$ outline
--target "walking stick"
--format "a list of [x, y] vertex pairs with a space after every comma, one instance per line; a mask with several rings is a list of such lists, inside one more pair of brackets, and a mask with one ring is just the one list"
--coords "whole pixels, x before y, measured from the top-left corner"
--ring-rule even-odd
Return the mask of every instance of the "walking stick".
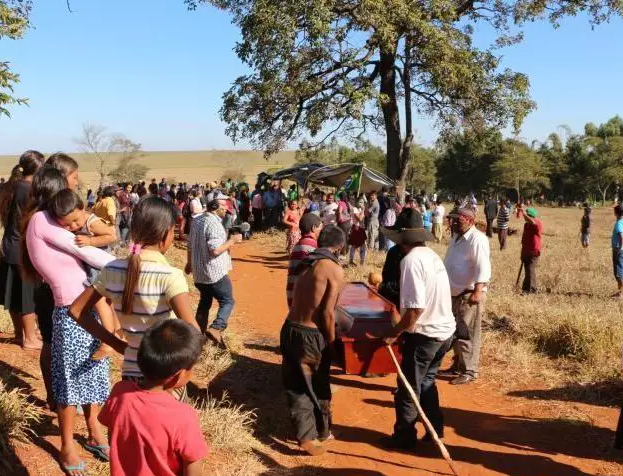
[[439, 448], [443, 457], [450, 467], [451, 471], [456, 476], [460, 476], [457, 468], [445, 446], [438, 436], [430, 421], [423, 411], [418, 398], [415, 392], [403, 373], [390, 344], [387, 348], [397, 370], [400, 379], [405, 386], [413, 400], [420, 416], [427, 430], [432, 437]]
[[516, 289], [519, 285], [519, 283], [524, 264], [522, 260], [519, 270], [518, 275], [516, 280], [515, 287]]

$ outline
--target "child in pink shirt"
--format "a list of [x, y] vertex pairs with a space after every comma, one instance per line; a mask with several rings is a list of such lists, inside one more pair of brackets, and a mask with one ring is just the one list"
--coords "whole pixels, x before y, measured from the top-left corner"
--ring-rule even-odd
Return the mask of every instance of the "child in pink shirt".
[[138, 365], [145, 379], [140, 383], [130, 380], [121, 381], [115, 385], [108, 400], [99, 415], [99, 421], [109, 429], [111, 476], [198, 476], [202, 474], [201, 462], [208, 454], [209, 450], [201, 429], [196, 411], [190, 406], [177, 400], [171, 393], [174, 389], [183, 388], [190, 379], [192, 368], [199, 358], [205, 338], [193, 327], [181, 320], [169, 319], [156, 324], [145, 333], [138, 350]]

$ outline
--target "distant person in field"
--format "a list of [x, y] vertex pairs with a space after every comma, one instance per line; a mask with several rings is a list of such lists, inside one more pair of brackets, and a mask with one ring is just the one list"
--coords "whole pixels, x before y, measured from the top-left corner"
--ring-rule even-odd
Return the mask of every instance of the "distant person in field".
[[283, 224], [287, 227], [286, 232], [286, 252], [289, 256], [292, 252], [294, 246], [298, 243], [301, 238], [301, 231], [299, 227], [299, 223], [301, 219], [301, 212], [296, 201], [289, 201], [283, 220]]
[[[418, 396], [423, 409], [439, 437], [443, 437], [444, 425], [435, 379], [443, 359], [453, 343], [456, 324], [452, 311], [452, 300], [448, 276], [443, 262], [437, 254], [426, 246], [426, 242], [435, 240], [433, 234], [424, 229], [422, 215], [417, 210], [407, 209], [397, 220], [394, 229], [383, 228], [382, 232], [407, 253], [400, 265], [400, 320], [385, 337], [384, 342], [390, 346], [399, 341], [402, 355], [401, 369]], [[394, 398], [396, 417], [393, 433], [387, 444], [392, 448], [413, 450], [417, 443], [417, 431], [415, 426], [418, 419], [418, 411], [405, 385], [398, 378], [398, 388]]]
[[329, 225], [324, 228], [319, 237], [320, 248], [308, 255], [299, 266], [303, 268], [295, 287], [292, 305], [280, 334], [280, 345], [282, 356], [282, 374], [291, 418], [296, 429], [297, 439], [301, 449], [312, 455], [323, 454], [326, 450], [324, 442], [331, 438], [331, 409], [330, 369], [335, 338], [335, 309], [344, 279], [344, 272], [339, 262], [338, 257], [346, 241], [343, 231], [335, 225]]
[[436, 239], [437, 243], [441, 243], [443, 236], [444, 223], [444, 219], [446, 211], [441, 199], [437, 199], [435, 203], [435, 207], [432, 213], [432, 232]]
[[350, 250], [349, 265], [354, 266], [355, 264], [355, 254], [359, 249], [360, 265], [364, 267], [367, 253], [366, 240], [367, 236], [365, 226], [365, 202], [361, 198], [353, 208], [352, 206], [352, 225], [348, 239]]
[[449, 215], [453, 222], [453, 235], [446, 253], [445, 265], [450, 282], [452, 297], [452, 310], [457, 322], [457, 339], [454, 344], [455, 360], [450, 370], [443, 373], [456, 376], [450, 383], [456, 385], [467, 384], [478, 378], [481, 340], [481, 323], [485, 305], [488, 285], [491, 278], [491, 267], [489, 241], [485, 234], [475, 227], [475, 212], [471, 206], [465, 206]]
[[115, 385], [98, 418], [101, 423], [109, 429], [111, 475], [118, 476], [154, 475], [181, 476], [198, 476], [202, 474], [201, 462], [209, 453], [196, 410], [189, 405], [177, 400], [171, 393], [184, 388], [191, 378], [193, 368], [201, 354], [204, 338], [196, 328], [182, 321], [168, 319], [157, 323], [146, 331], [138, 349], [137, 364], [144, 378], [140, 381], [122, 380]]
[[581, 241], [583, 248], [588, 248], [590, 244], [591, 218], [591, 208], [588, 203], [583, 203], [584, 211], [583, 215], [581, 219]]
[[524, 279], [521, 291], [525, 294], [535, 293], [538, 291], [537, 282], [536, 271], [541, 253], [543, 232], [543, 225], [538, 216], [537, 210], [531, 207], [526, 209], [522, 214], [525, 221], [522, 239], [521, 259], [524, 267]]
[[299, 223], [300, 232], [302, 236], [293, 248], [290, 257], [288, 272], [286, 295], [289, 309], [292, 303], [294, 288], [299, 276], [299, 269], [298, 267], [302, 260], [306, 257], [318, 247], [318, 238], [322, 230], [323, 226], [321, 218], [314, 214], [306, 214], [301, 219]]
[[501, 199], [497, 217], [498, 239], [500, 247], [500, 250], [504, 250], [506, 247], [506, 243], [508, 234], [508, 230], [510, 219], [511, 212], [506, 201]]
[[621, 204], [617, 204], [614, 208], [614, 212], [616, 219], [613, 230], [611, 239], [612, 251], [612, 258], [614, 275], [617, 282], [618, 290], [612, 297], [618, 299], [622, 299], [623, 287], [623, 207]]
[[498, 215], [499, 208], [498, 205], [498, 201], [489, 195], [488, 199], [484, 207], [485, 216], [486, 220], [486, 234], [489, 238], [493, 237], [493, 223]]
[[334, 194], [330, 193], [326, 195], [326, 202], [325, 206], [321, 210], [321, 217], [324, 225], [336, 225], [336, 212], [338, 208], [338, 204], [334, 201]]

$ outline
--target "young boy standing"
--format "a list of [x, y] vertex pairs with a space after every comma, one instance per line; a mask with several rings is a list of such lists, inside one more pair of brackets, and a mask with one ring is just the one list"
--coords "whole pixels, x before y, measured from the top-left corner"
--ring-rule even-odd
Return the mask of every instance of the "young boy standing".
[[191, 370], [199, 358], [205, 340], [198, 330], [181, 320], [172, 319], [159, 322], [147, 331], [142, 339], [138, 353], [138, 365], [144, 377], [144, 381], [140, 383], [128, 380], [116, 383], [108, 400], [99, 415], [100, 422], [109, 428], [110, 450], [110, 467], [112, 476], [198, 476], [202, 474], [201, 462], [207, 455], [209, 450], [200, 427], [197, 414], [192, 407], [179, 401], [171, 394], [173, 390], [184, 387], [191, 377]]

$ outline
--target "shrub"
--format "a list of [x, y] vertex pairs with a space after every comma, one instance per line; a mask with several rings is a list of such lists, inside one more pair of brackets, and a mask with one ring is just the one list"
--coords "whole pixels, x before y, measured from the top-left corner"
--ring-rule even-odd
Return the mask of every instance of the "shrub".
[[220, 180], [226, 182], [229, 178], [235, 183], [241, 182], [245, 180], [245, 175], [241, 168], [235, 167], [231, 167], [226, 169], [222, 172]]
[[27, 400], [27, 395], [20, 389], [7, 389], [3, 381], [0, 379], [0, 465], [6, 465], [11, 446], [14, 441], [26, 442], [33, 433], [32, 426], [38, 424], [42, 419], [42, 411]]

